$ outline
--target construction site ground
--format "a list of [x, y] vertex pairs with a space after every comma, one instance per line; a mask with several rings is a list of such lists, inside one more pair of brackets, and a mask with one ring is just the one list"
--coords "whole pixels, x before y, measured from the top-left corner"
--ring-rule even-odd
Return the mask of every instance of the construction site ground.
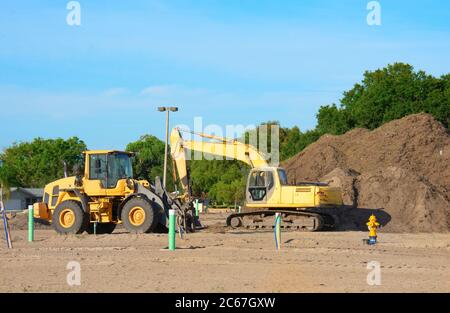
[[[282, 251], [276, 252], [273, 231], [260, 232], [231, 230], [224, 227], [226, 213], [214, 214], [201, 214], [201, 221], [210, 228], [187, 236], [183, 241], [177, 236], [177, 251], [167, 251], [167, 234], [133, 235], [118, 227], [112, 235], [80, 235], [64, 236], [58, 235], [50, 228], [37, 228], [34, 243], [27, 242], [27, 230], [15, 228], [12, 233], [14, 248], [8, 251], [2, 236], [0, 251], [0, 292], [450, 292], [450, 235], [446, 233], [427, 234], [389, 233], [380, 232], [378, 245], [372, 246], [364, 245], [362, 240], [368, 236], [367, 232], [352, 231], [311, 233], [299, 232], [282, 232]], [[66, 279], [70, 271], [66, 265], [71, 261], [78, 261], [81, 267], [81, 285], [69, 286]], [[373, 261], [379, 262], [381, 269], [381, 285], [370, 286], [367, 282], [367, 276], [371, 270], [366, 265]]]

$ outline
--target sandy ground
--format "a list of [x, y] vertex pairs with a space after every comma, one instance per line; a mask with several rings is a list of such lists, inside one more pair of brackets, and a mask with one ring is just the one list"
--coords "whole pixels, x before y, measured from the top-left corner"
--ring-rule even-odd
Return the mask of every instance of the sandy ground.
[[[26, 230], [13, 231], [14, 250], [7, 250], [2, 236], [0, 251], [0, 292], [229, 292], [450, 292], [450, 234], [402, 234], [380, 233], [378, 246], [364, 246], [361, 240], [367, 236], [367, 232], [282, 233], [283, 247], [281, 253], [275, 250], [273, 232], [261, 232], [225, 230], [216, 224], [224, 221], [224, 214], [210, 214], [201, 216], [202, 222], [212, 226], [207, 230], [189, 235], [183, 240], [177, 239], [178, 250], [174, 251], [163, 250], [167, 245], [167, 236], [163, 234], [132, 235], [119, 228], [111, 235], [95, 235], [64, 236], [56, 235], [53, 230], [36, 229], [36, 241], [30, 244], [26, 240]], [[377, 260], [381, 266], [381, 286], [371, 286], [367, 284], [367, 263]], [[81, 267], [81, 286], [68, 286], [66, 279], [69, 271], [66, 267], [69, 261], [78, 261]]]

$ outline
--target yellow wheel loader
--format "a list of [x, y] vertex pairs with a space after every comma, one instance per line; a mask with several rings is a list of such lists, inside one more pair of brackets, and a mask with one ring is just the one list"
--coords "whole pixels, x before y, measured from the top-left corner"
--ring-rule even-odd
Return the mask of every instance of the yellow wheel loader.
[[208, 141], [195, 141], [183, 140], [180, 129], [174, 128], [170, 137], [172, 158], [187, 200], [191, 197], [189, 170], [187, 163], [186, 150], [195, 151], [224, 157], [239, 160], [251, 166], [251, 170], [248, 177], [245, 195], [245, 205], [241, 212], [229, 215], [227, 219], [227, 225], [234, 228], [243, 227], [255, 229], [273, 228], [273, 216], [278, 212], [282, 214], [283, 228], [295, 230], [316, 231], [333, 228], [338, 223], [337, 214], [343, 203], [340, 188], [331, 187], [324, 183], [316, 182], [310, 182], [296, 183], [291, 186], [288, 182], [286, 173], [283, 168], [269, 166], [264, 156], [254, 147], [234, 139], [229, 139], [201, 133], [192, 133], [203, 138], [212, 139]]
[[182, 202], [175, 196], [168, 193], [163, 186], [159, 177], [155, 178], [155, 184], [151, 185], [148, 181], [133, 179], [132, 160], [133, 153], [110, 150], [84, 151], [84, 170], [77, 170], [75, 176], [62, 178], [45, 186], [43, 202], [34, 204], [34, 217], [49, 221], [57, 232], [63, 234], [78, 234], [86, 231], [90, 233], [109, 233], [113, 232], [117, 224], [122, 224], [130, 233], [147, 233], [165, 229], [169, 209], [176, 210], [178, 224], [186, 231], [194, 230], [194, 209], [191, 202]]

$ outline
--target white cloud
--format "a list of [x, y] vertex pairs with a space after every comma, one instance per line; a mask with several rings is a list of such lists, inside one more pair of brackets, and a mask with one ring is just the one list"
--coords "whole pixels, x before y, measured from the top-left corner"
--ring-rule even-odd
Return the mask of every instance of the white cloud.
[[150, 86], [145, 88], [141, 91], [141, 95], [145, 95], [162, 96], [167, 95], [177, 87], [173, 85], [157, 85], [155, 86]]

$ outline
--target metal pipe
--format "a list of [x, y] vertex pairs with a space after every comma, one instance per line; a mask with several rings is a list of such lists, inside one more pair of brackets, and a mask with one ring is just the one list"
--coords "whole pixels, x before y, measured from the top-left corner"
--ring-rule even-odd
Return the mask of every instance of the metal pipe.
[[168, 147], [169, 126], [169, 110], [166, 109], [166, 127], [165, 146], [164, 164], [163, 175], [163, 183], [164, 189], [166, 186], [167, 166]]
[[1, 211], [2, 217], [2, 218], [4, 226], [5, 237], [7, 246], [7, 248], [11, 249], [12, 247], [12, 243], [10, 237], [9, 227], [6, 216], [6, 212], [2, 205]]

